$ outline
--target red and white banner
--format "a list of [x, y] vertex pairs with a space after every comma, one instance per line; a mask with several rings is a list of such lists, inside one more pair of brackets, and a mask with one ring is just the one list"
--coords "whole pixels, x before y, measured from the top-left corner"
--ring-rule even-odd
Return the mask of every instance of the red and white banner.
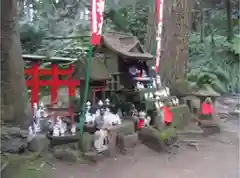
[[164, 0], [156, 0], [156, 6], [157, 22], [156, 40], [157, 42], [156, 53], [156, 57], [155, 70], [157, 74], [159, 71], [159, 66], [161, 54], [161, 39], [162, 35], [163, 21], [163, 8]]
[[101, 37], [102, 31], [103, 22], [104, 4], [104, 0], [92, 0], [91, 9], [91, 28], [92, 26], [91, 33], [91, 41], [92, 45], [99, 45], [101, 41]]

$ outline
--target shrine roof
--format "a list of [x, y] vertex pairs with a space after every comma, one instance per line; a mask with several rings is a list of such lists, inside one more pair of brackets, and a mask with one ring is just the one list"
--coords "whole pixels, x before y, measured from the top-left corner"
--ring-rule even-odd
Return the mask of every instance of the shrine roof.
[[103, 34], [103, 39], [102, 37], [103, 43], [104, 45], [111, 50], [125, 57], [132, 59], [146, 60], [150, 60], [154, 59], [154, 56], [144, 50], [140, 42], [136, 37], [131, 35], [131, 34], [115, 32], [108, 32]]

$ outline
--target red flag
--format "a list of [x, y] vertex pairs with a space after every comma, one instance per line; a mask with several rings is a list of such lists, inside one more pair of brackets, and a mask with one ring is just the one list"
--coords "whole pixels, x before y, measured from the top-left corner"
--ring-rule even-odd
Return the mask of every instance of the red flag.
[[91, 9], [91, 28], [92, 26], [91, 33], [91, 41], [92, 45], [99, 45], [101, 41], [101, 37], [102, 31], [103, 22], [104, 4], [104, 0], [92, 0]]

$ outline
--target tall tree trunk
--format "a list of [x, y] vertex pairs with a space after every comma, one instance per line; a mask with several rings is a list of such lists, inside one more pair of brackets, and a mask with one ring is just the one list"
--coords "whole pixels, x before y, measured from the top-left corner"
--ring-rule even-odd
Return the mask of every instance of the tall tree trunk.
[[17, 15], [17, 0], [5, 0], [1, 2], [1, 64], [1, 118], [5, 121], [13, 121], [22, 126], [23, 126], [24, 122], [27, 117], [27, 99], [25, 82], [24, 75], [24, 64], [21, 55], [21, 47]]
[[[164, 3], [163, 24], [162, 39], [162, 50], [160, 62], [160, 73], [162, 81], [165, 85], [169, 85], [173, 83], [177, 78], [184, 78], [187, 71], [188, 61], [188, 33], [191, 29], [191, 10], [196, 1], [190, 0], [165, 0]], [[156, 38], [155, 34], [156, 32], [156, 17], [154, 9], [151, 9], [149, 15], [147, 34], [147, 38], [145, 41], [145, 47], [151, 54], [154, 49], [154, 45]], [[150, 65], [154, 65], [154, 61], [151, 61]]]
[[232, 4], [231, 0], [225, 0], [226, 4], [227, 17], [228, 27], [228, 31], [227, 38], [228, 36], [228, 41], [232, 41], [233, 37], [233, 31], [232, 16]]
[[205, 20], [205, 16], [203, 2], [200, 2], [200, 42], [203, 43], [204, 42], [205, 32], [205, 26], [204, 22]]

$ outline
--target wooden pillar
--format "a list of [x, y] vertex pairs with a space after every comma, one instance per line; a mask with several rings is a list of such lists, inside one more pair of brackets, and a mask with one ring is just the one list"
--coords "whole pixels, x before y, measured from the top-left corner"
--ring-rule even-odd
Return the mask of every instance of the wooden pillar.
[[59, 83], [58, 72], [58, 68], [57, 64], [52, 64], [52, 78], [51, 82], [52, 80], [51, 93], [50, 91], [51, 95], [51, 104], [55, 104], [57, 100], [58, 96], [58, 89]]

